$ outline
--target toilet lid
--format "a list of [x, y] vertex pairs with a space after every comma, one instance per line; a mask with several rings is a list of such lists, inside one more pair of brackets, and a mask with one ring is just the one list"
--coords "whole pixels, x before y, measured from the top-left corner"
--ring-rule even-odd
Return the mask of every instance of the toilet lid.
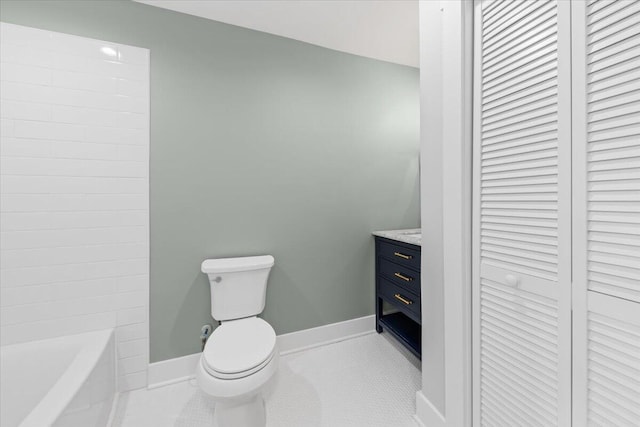
[[275, 349], [276, 337], [274, 330], [266, 321], [256, 317], [241, 319], [223, 322], [220, 326], [215, 329], [208, 340], [203, 353], [203, 360], [208, 369], [223, 374], [236, 374], [251, 370], [271, 358]]

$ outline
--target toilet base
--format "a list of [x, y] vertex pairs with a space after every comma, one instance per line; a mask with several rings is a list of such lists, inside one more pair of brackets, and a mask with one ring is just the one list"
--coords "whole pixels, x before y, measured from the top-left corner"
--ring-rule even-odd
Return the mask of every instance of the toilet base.
[[218, 401], [215, 406], [213, 426], [216, 427], [266, 427], [266, 413], [264, 400], [261, 394], [256, 394], [249, 398], [236, 401]]

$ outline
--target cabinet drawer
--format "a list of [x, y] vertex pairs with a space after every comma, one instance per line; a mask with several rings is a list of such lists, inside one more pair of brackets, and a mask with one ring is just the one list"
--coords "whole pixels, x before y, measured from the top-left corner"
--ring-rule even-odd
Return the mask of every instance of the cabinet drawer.
[[378, 265], [379, 273], [383, 275], [388, 280], [396, 285], [401, 287], [417, 296], [420, 296], [420, 273], [404, 266], [380, 257], [378, 260]]
[[395, 285], [382, 277], [378, 277], [378, 284], [379, 288], [378, 290], [379, 296], [420, 323], [421, 311], [421, 305], [420, 298], [398, 286]]
[[395, 244], [378, 238], [377, 245], [378, 255], [386, 258], [400, 265], [420, 271], [420, 249], [413, 249], [407, 246]]

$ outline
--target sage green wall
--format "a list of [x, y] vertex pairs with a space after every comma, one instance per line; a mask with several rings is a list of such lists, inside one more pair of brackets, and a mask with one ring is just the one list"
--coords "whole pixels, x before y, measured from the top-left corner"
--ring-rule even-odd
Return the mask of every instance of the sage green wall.
[[150, 199], [151, 233], [150, 334], [151, 362], [198, 352], [200, 325], [211, 322], [208, 282], [198, 268], [204, 258], [272, 254], [277, 261], [270, 278], [264, 317], [280, 334], [373, 314], [374, 302], [373, 230], [418, 227], [419, 78], [417, 69], [359, 57], [283, 38], [127, 1], [1, 1], [0, 14], [2, 21], [143, 47], [151, 49], [151, 122]]

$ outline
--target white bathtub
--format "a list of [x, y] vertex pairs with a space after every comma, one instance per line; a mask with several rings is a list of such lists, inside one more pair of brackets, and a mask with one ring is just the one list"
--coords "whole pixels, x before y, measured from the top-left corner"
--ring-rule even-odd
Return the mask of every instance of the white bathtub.
[[49, 426], [72, 427], [103, 427], [107, 425], [115, 393], [115, 354], [113, 330], [106, 330], [0, 347], [0, 426], [5, 427], [44, 427]]

